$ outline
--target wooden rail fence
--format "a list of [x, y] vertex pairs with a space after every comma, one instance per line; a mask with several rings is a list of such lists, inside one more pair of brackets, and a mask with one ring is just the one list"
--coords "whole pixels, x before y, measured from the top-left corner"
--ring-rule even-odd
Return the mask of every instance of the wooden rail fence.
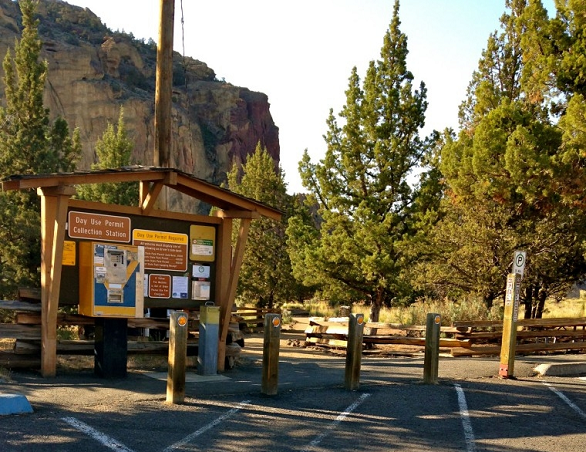
[[[32, 289], [20, 289], [19, 294], [19, 300], [0, 300], [0, 308], [14, 313], [15, 323], [0, 323], [0, 339], [13, 339], [13, 347], [9, 350], [0, 350], [0, 366], [12, 368], [40, 366], [41, 336], [41, 317], [40, 290]], [[145, 337], [129, 336], [127, 354], [155, 354], [166, 355], [168, 351], [168, 340], [151, 340]], [[240, 324], [243, 318], [238, 315], [232, 315], [226, 348], [227, 359], [232, 363], [239, 354], [241, 349], [244, 345], [244, 339], [240, 331]], [[59, 340], [57, 346], [57, 353], [61, 355], [94, 355], [94, 341], [88, 338], [72, 340]], [[132, 329], [140, 329], [159, 330], [163, 338], [169, 327], [169, 319], [161, 318], [129, 318], [128, 327]], [[90, 327], [94, 325], [94, 318], [75, 314], [59, 313], [57, 321], [59, 327], [77, 327], [81, 332], [84, 327]], [[198, 312], [192, 310], [189, 314], [189, 325], [190, 337], [188, 341], [188, 356], [196, 356], [198, 351], [199, 319]], [[247, 315], [253, 310], [247, 310], [243, 313]], [[252, 318], [247, 318], [246, 323], [252, 322]]]
[[[531, 319], [518, 321], [517, 343], [516, 350], [518, 354], [529, 354], [539, 352], [581, 351], [586, 350], [586, 318], [560, 318], [558, 319]], [[454, 356], [499, 355], [502, 336], [502, 321], [470, 321], [468, 322], [456, 322], [450, 327], [441, 327], [440, 347]], [[409, 345], [423, 348], [425, 344], [425, 326], [376, 323], [368, 322], [365, 327], [363, 341], [366, 347], [373, 345]], [[317, 318], [312, 318], [306, 332], [306, 344], [334, 347], [346, 347], [348, 329], [347, 322], [339, 321], [332, 322]]]

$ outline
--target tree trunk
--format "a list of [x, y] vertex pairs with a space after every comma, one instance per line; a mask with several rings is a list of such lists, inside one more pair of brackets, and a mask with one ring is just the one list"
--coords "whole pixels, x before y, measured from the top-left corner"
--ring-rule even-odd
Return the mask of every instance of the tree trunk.
[[537, 298], [538, 302], [536, 307], [535, 318], [539, 319], [542, 318], [544, 308], [547, 295], [545, 291], [544, 290], [540, 290]]
[[378, 288], [375, 297], [372, 298], [372, 301], [370, 313], [370, 322], [379, 322], [380, 314], [384, 298], [384, 294], [385, 292], [383, 288]]
[[525, 306], [524, 314], [524, 318], [526, 319], [530, 319], [532, 315], [533, 299], [533, 290], [532, 286], [530, 286], [525, 289], [525, 295], [524, 308]]

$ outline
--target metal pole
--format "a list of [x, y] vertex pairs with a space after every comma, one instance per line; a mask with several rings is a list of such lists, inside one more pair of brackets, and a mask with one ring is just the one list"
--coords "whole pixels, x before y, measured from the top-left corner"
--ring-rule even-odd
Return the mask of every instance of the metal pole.
[[175, 404], [183, 402], [185, 395], [186, 366], [187, 352], [188, 320], [188, 316], [186, 312], [178, 311], [171, 312], [170, 321], [169, 352], [168, 365], [168, 372], [166, 402]]
[[345, 389], [353, 391], [358, 389], [359, 385], [361, 364], [364, 323], [364, 314], [349, 314], [349, 326], [347, 347], [345, 373]]
[[276, 395], [278, 391], [278, 367], [279, 357], [280, 339], [281, 319], [279, 314], [266, 314], [264, 322], [263, 364], [262, 372], [261, 393], [267, 395]]
[[439, 356], [440, 328], [441, 330], [441, 315], [433, 313], [428, 313], [427, 316], [425, 342], [424, 373], [424, 383], [429, 384], [436, 384], [438, 378]]
[[512, 378], [514, 375], [514, 368], [516, 348], [517, 324], [519, 305], [519, 298], [521, 279], [521, 274], [513, 273], [508, 275], [507, 280], [503, 326], [502, 344], [500, 356], [499, 377], [504, 378]]
[[199, 333], [197, 373], [201, 375], [213, 375], [217, 374], [218, 366], [218, 354], [219, 328], [220, 308], [217, 306], [202, 306], [200, 310]]

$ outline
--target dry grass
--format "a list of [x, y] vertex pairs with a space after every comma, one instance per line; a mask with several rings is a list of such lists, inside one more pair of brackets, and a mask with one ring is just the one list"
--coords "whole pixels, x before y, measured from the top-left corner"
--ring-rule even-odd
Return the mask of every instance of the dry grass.
[[549, 299], [546, 303], [543, 318], [573, 318], [586, 317], [586, 298], [570, 298], [557, 302]]
[[[379, 321], [385, 323], [395, 323], [407, 325], [425, 325], [427, 313], [439, 313], [442, 318], [442, 325], [451, 325], [454, 321], [477, 320], [501, 320], [503, 315], [501, 303], [496, 302], [492, 309], [488, 310], [482, 301], [476, 298], [470, 298], [457, 301], [424, 299], [406, 307], [381, 308]], [[586, 296], [578, 298], [570, 298], [557, 302], [553, 300], [547, 300], [543, 318], [573, 318], [586, 317]], [[310, 300], [303, 305], [299, 303], [290, 303], [283, 306], [284, 310], [301, 309], [307, 310], [311, 316], [320, 317], [336, 317], [340, 315], [340, 307], [330, 307], [326, 301], [320, 300]], [[363, 313], [368, 320], [370, 312], [370, 307], [362, 304], [354, 304], [351, 309], [353, 313]], [[287, 322], [284, 311], [284, 322]]]
[[[449, 325], [458, 320], [493, 320], [502, 318], [502, 313], [498, 306], [489, 311], [481, 300], [474, 298], [454, 302], [449, 300], [436, 300], [424, 299], [406, 307], [381, 308], [379, 321], [385, 323], [397, 323], [407, 325], [425, 325], [428, 312], [442, 315], [442, 324]], [[289, 310], [296, 308], [308, 310], [310, 316], [323, 317], [336, 317], [340, 315], [340, 307], [330, 307], [326, 301], [320, 300], [310, 300], [303, 305], [299, 304], [287, 304], [282, 308]], [[363, 313], [368, 320], [370, 313], [370, 307], [362, 304], [356, 304], [351, 307], [352, 313]]]
[[[0, 339], [0, 350], [13, 350], [15, 339]], [[11, 373], [9, 369], [4, 368], [0, 366], [0, 382], [11, 382]]]

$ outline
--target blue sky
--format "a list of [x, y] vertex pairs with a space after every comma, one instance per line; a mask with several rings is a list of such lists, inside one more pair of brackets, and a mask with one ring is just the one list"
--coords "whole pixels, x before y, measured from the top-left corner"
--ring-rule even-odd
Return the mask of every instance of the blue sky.
[[[281, 161], [290, 193], [303, 191], [296, 166], [306, 148], [314, 161], [321, 159], [325, 152], [326, 121], [331, 107], [337, 115], [345, 102], [345, 92], [352, 67], [356, 66], [362, 79], [369, 61], [379, 58], [384, 35], [391, 20], [394, 0], [298, 0], [291, 2], [268, 0], [175, 0], [175, 50], [182, 52], [181, 10], [183, 5], [185, 54], [204, 62], [229, 83], [265, 93], [269, 98], [271, 114], [280, 131]], [[401, 30], [408, 36], [408, 69], [412, 71], [418, 86], [421, 80], [427, 85], [429, 105], [424, 136], [434, 129], [457, 128], [457, 111], [490, 34], [499, 27], [499, 18], [505, 10], [505, 0], [402, 0], [400, 8]], [[136, 38], [157, 39], [159, 19], [159, 0], [69, 0], [68, 3], [90, 8], [110, 29], [131, 32]], [[542, 0], [551, 15], [554, 10], [553, 0]]]

